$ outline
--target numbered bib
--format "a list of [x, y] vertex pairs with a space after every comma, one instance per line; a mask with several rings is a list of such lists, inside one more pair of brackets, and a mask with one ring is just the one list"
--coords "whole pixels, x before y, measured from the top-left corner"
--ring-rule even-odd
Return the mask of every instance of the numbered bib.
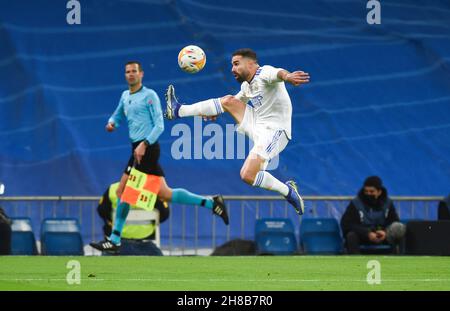
[[161, 186], [161, 177], [144, 173], [139, 171], [133, 167], [131, 171], [121, 198], [123, 202], [125, 202], [131, 205], [144, 210], [150, 211], [154, 208], [157, 196]]

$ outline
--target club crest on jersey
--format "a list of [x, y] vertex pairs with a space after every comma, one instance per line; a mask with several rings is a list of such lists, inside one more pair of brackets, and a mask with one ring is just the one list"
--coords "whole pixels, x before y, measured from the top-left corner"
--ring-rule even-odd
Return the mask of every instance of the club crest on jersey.
[[250, 99], [251, 105], [252, 107], [256, 109], [260, 107], [262, 104], [262, 102], [263, 96], [257, 95], [259, 96], [256, 96]]
[[152, 99], [149, 99], [148, 101], [148, 105], [149, 103], [150, 105], [154, 103], [153, 102]]

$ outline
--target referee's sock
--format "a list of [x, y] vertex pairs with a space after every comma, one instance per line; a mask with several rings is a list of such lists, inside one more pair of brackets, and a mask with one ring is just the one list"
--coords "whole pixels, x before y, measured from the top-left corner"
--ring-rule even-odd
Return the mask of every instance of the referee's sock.
[[121, 235], [130, 207], [128, 203], [122, 202], [118, 199], [116, 212], [113, 229], [112, 233], [110, 237], [110, 241], [116, 245], [120, 245], [121, 239]]
[[197, 205], [205, 207], [209, 209], [213, 209], [213, 199], [198, 195], [197, 195], [186, 190], [181, 188], [177, 188], [172, 190], [172, 197], [171, 201], [174, 203], [193, 205]]

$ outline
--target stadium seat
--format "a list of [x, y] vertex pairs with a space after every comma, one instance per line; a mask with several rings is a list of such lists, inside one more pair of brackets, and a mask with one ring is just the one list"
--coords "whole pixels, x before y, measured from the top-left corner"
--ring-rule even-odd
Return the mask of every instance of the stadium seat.
[[385, 244], [378, 245], [368, 244], [361, 244], [360, 247], [361, 254], [389, 254], [393, 252], [393, 249], [391, 245]]
[[41, 237], [42, 255], [84, 255], [82, 238], [81, 237], [79, 224], [77, 219], [71, 218], [54, 218], [50, 219], [44, 219], [41, 226]]
[[334, 218], [303, 218], [300, 229], [300, 239], [303, 250], [306, 254], [337, 254], [342, 253], [342, 239], [340, 233], [340, 229], [337, 220]]
[[255, 240], [257, 248], [257, 254], [264, 255], [290, 255], [297, 252], [297, 242], [295, 236], [294, 227], [290, 219], [280, 218], [267, 218], [263, 219], [257, 220], [255, 227]]
[[31, 223], [31, 218], [12, 218], [12, 223], [11, 227], [12, 231], [11, 242], [11, 255], [38, 255], [35, 238], [32, 228]]

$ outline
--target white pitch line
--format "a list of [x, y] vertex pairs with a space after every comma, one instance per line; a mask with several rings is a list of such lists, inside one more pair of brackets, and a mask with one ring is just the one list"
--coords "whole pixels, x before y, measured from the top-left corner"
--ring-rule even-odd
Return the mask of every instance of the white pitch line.
[[[334, 279], [329, 280], [323, 279], [291, 279], [287, 280], [283, 279], [252, 279], [248, 280], [236, 279], [166, 279], [144, 278], [111, 279], [89, 278], [82, 278], [81, 281], [98, 281], [102, 282], [107, 281], [114, 281], [112, 282], [122, 281], [163, 282], [232, 282], [262, 282], [260, 281], [269, 282], [288, 282], [292, 283], [297, 282], [320, 282], [324, 283], [329, 282], [361, 282], [365, 283], [368, 281], [365, 279], [356, 280]], [[450, 282], [450, 279], [381, 279], [382, 282]], [[30, 282], [35, 281], [66, 281], [66, 279], [52, 278], [54, 279], [42, 278], [29, 278], [19, 279], [0, 279], [0, 281], [11, 281], [15, 282], [22, 281], [26, 281]]]

